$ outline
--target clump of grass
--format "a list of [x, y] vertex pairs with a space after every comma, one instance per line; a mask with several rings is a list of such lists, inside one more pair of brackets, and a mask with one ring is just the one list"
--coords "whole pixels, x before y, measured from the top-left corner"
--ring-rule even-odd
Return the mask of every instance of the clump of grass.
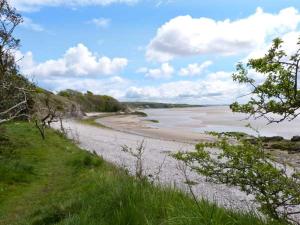
[[86, 118], [79, 120], [79, 121], [84, 124], [97, 127], [102, 128], [108, 128], [108, 127], [96, 121], [98, 119], [102, 117], [88, 117], [90, 118]]
[[[23, 225], [48, 225], [52, 224], [69, 225], [129, 225], [139, 225], [143, 224], [152, 225], [162, 224], [167, 225], [194, 225], [204, 224], [219, 225], [223, 224], [234, 225], [278, 225], [278, 223], [259, 220], [255, 215], [227, 210], [205, 201], [199, 201], [200, 209], [189, 195], [170, 187], [154, 186], [146, 181], [140, 181], [131, 177], [123, 170], [115, 167], [92, 153], [79, 149], [70, 141], [51, 130], [47, 131], [47, 139], [43, 141], [34, 126], [27, 123], [16, 124], [12, 123], [6, 125], [6, 137], [10, 140], [14, 140], [14, 156], [12, 162], [21, 165], [30, 165], [32, 169], [15, 170], [16, 174], [23, 175], [30, 174], [25, 184], [17, 182], [11, 183], [0, 179], [0, 225], [14, 224]], [[0, 149], [4, 149], [1, 144]], [[12, 176], [8, 176], [11, 181]], [[9, 161], [10, 157], [5, 159]]]
[[89, 169], [94, 168], [96, 168], [102, 165], [104, 161], [103, 159], [97, 156], [87, 152], [83, 155], [79, 155], [77, 158], [73, 159], [71, 159], [70, 163], [69, 161], [70, 165], [71, 165], [77, 170], [89, 168]]
[[154, 119], [149, 119], [151, 120], [145, 120], [153, 123], [159, 123], [159, 121]]
[[139, 111], [135, 111], [129, 114], [134, 115], [136, 115], [142, 117], [147, 117], [148, 115], [144, 112]]

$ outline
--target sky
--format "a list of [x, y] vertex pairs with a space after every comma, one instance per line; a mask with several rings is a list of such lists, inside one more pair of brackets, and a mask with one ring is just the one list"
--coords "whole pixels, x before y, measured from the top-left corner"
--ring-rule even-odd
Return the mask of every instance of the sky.
[[[10, 0], [10, 2], [24, 18], [24, 22], [17, 29], [14, 35], [21, 39], [21, 46], [16, 55], [23, 60], [18, 62], [21, 73], [31, 79], [40, 86], [54, 92], [66, 89], [73, 89], [84, 92], [88, 90], [96, 94], [106, 94], [123, 101], [146, 101], [199, 104], [227, 104], [237, 100], [250, 91], [248, 87], [239, 85], [231, 80], [237, 62], [245, 62], [250, 58], [262, 56], [269, 47], [274, 38], [281, 37], [285, 42], [283, 47], [289, 54], [295, 50], [297, 41], [300, 36], [300, 0], [213, 0], [207, 1], [187, 0]], [[254, 72], [250, 75], [259, 80], [263, 76]]]

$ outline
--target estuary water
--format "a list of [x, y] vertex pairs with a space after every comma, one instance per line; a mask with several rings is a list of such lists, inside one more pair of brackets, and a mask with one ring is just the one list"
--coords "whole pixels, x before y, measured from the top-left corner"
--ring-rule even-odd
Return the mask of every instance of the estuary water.
[[250, 123], [252, 127], [259, 131], [260, 136], [281, 136], [288, 139], [296, 135], [300, 135], [300, 117], [295, 119], [291, 122], [287, 121], [267, 125], [268, 121], [264, 119], [247, 119], [247, 115], [240, 113], [233, 113], [228, 106], [211, 106], [207, 107], [185, 108], [157, 109], [145, 109], [144, 112], [148, 114], [147, 120], [152, 119], [160, 122], [151, 124], [152, 127], [163, 128], [170, 128], [179, 131], [190, 131], [203, 133], [207, 131], [224, 132], [244, 132], [253, 135], [257, 135], [257, 131], [245, 126]]

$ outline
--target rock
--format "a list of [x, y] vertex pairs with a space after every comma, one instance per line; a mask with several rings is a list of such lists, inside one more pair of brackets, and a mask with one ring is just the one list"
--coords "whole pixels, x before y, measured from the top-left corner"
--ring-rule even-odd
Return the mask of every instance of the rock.
[[300, 153], [300, 145], [298, 145], [294, 144], [296, 145], [291, 145], [288, 150], [289, 153], [291, 154]]
[[300, 136], [293, 136], [291, 139], [292, 142], [296, 142], [300, 141]]
[[248, 137], [243, 140], [245, 140], [249, 142], [249, 143], [254, 145], [258, 144], [258, 142], [257, 138], [252, 137]]
[[271, 137], [261, 137], [262, 141], [265, 142], [275, 142], [284, 140], [284, 138], [280, 136], [275, 136]]

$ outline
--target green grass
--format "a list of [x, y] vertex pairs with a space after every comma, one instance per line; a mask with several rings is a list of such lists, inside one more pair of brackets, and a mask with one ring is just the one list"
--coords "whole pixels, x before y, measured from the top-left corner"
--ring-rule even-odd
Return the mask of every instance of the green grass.
[[154, 119], [149, 119], [151, 120], [146, 120], [146, 121], [154, 123], [159, 123], [159, 121]]
[[52, 224], [69, 225], [189, 225], [271, 225], [279, 224], [274, 222], [264, 223], [252, 215], [231, 212], [215, 206], [204, 201], [200, 201], [200, 210], [189, 196], [171, 188], [156, 187], [146, 182], [139, 182], [122, 170], [117, 168], [95, 155], [80, 149], [71, 142], [55, 131], [47, 130], [46, 141], [42, 140], [34, 126], [27, 123], [11, 123], [0, 127], [0, 225], [48, 225]]
[[132, 115], [136, 115], [142, 117], [147, 117], [148, 115], [144, 112], [139, 111], [135, 111], [128, 114]]
[[79, 121], [80, 123], [92, 126], [103, 128], [108, 128], [108, 127], [96, 121], [98, 119], [102, 117], [94, 116], [96, 117], [92, 117], [81, 119]]

